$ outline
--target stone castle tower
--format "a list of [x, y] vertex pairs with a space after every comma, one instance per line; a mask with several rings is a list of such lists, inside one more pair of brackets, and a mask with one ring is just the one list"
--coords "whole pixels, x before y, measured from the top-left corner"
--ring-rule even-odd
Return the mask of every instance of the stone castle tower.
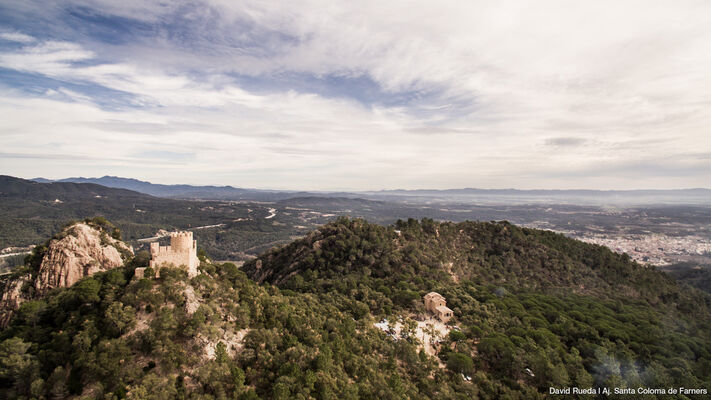
[[170, 234], [170, 246], [160, 246], [158, 242], [151, 243], [150, 248], [151, 256], [150, 267], [158, 271], [163, 265], [171, 265], [186, 268], [190, 278], [198, 275], [197, 268], [199, 264], [199, 260], [197, 256], [197, 249], [196, 242], [193, 238], [193, 233], [188, 231], [176, 232]]

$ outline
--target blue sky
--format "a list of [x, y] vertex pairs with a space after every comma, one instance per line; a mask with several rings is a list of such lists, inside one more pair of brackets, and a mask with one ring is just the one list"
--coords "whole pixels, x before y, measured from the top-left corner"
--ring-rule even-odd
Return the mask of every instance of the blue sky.
[[273, 1], [18, 1], [0, 0], [0, 172], [24, 178], [117, 175], [164, 183], [223, 184], [245, 187], [312, 190], [485, 187], [610, 189], [708, 187], [711, 180], [711, 5], [708, 1], [647, 2], [501, 1], [497, 2], [425, 1]]

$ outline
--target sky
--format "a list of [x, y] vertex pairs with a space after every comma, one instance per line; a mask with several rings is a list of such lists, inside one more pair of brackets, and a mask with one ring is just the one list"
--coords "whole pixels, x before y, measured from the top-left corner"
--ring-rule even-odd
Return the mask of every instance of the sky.
[[708, 0], [484, 1], [325, 1], [201, 0], [192, 1], [94, 0], [62, 1], [0, 0], [0, 173], [27, 178], [123, 176], [159, 183], [223, 184], [240, 187], [303, 190], [359, 190], [432, 188], [609, 189], [667, 189], [711, 186], [711, 6]]

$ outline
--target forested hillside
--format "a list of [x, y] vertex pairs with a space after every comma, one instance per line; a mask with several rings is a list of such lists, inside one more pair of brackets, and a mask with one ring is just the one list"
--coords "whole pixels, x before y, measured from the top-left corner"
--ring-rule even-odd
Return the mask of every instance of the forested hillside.
[[[147, 254], [140, 253], [124, 267], [93, 275], [68, 288], [55, 289], [45, 297], [24, 303], [7, 328], [0, 332], [0, 398], [213, 399], [231, 398], [246, 399], [379, 399], [424, 398], [467, 399], [479, 394], [484, 398], [510, 397], [523, 399], [542, 397], [531, 387], [509, 388], [483, 373], [477, 374], [475, 383], [463, 381], [459, 372], [439, 367], [436, 359], [420, 351], [413, 337], [395, 341], [374, 327], [372, 317], [364, 312], [355, 319], [351, 311], [340, 310], [340, 298], [283, 291], [270, 285], [258, 286], [232, 264], [212, 264], [203, 259], [199, 276], [189, 280], [181, 269], [162, 269], [159, 277], [149, 268], [144, 279], [133, 279], [134, 268], [147, 266]], [[466, 364], [462, 372], [470, 373]]]
[[[671, 384], [692, 387], [709, 387], [711, 374], [711, 315], [709, 311], [711, 296], [679, 284], [662, 272], [639, 265], [603, 247], [583, 243], [552, 232], [520, 228], [507, 223], [438, 223], [431, 220], [399, 222], [392, 227], [383, 227], [360, 220], [339, 219], [301, 240], [263, 255], [244, 266], [245, 273], [261, 282], [271, 282], [284, 289], [336, 299], [339, 308], [354, 315], [416, 315], [422, 312], [422, 296], [433, 289], [445, 295], [465, 336], [456, 340], [455, 351], [472, 360], [473, 370], [514, 390], [530, 385], [543, 393], [549, 386], [658, 387]], [[445, 351], [438, 354], [444, 361], [453, 354]]]
[[307, 232], [305, 228], [295, 229], [293, 225], [304, 224], [302, 220], [276, 225], [273, 220], [264, 218], [269, 214], [268, 207], [258, 204], [222, 202], [202, 202], [159, 198], [127, 190], [111, 188], [89, 183], [71, 183], [65, 182], [41, 183], [0, 175], [0, 249], [11, 246], [24, 246], [40, 244], [72, 220], [81, 220], [87, 217], [104, 217], [121, 229], [123, 239], [130, 242], [140, 238], [152, 237], [158, 230], [189, 229], [202, 226], [214, 226], [219, 225], [219, 229], [198, 229], [194, 233], [203, 248], [209, 251], [213, 258], [236, 260], [246, 252], [255, 254], [270, 247], [274, 244], [288, 242], [293, 235]]
[[465, 222], [461, 223], [437, 222], [429, 219], [400, 221], [391, 226], [381, 226], [358, 219], [341, 218], [280, 249], [274, 250], [245, 265], [244, 270], [255, 279], [293, 288], [300, 287], [302, 280], [309, 290], [331, 289], [329, 285], [342, 284], [352, 278], [372, 282], [376, 288], [381, 282], [391, 286], [406, 286], [401, 291], [429, 290], [465, 281], [486, 285], [500, 285], [513, 290], [539, 290], [593, 295], [605, 299], [627, 298], [645, 301], [653, 305], [662, 303], [681, 307], [690, 302], [702, 308], [708, 299], [686, 290], [665, 274], [655, 269], [632, 262], [627, 255], [614, 253], [606, 247], [584, 243], [550, 231], [522, 228], [506, 222]]
[[[548, 398], [549, 387], [711, 387], [710, 296], [678, 284], [659, 271], [643, 267], [602, 247], [585, 244], [549, 232], [520, 228], [507, 223], [441, 223], [411, 220], [386, 227], [344, 217], [284, 247], [273, 250], [246, 264], [243, 272], [230, 263], [215, 264], [202, 257], [201, 274], [190, 280], [181, 269], [145, 270], [146, 279], [133, 279], [134, 268], [147, 266], [148, 254], [140, 252], [122, 267], [88, 277], [69, 288], [57, 288], [44, 297], [23, 303], [6, 330], [0, 331], [0, 398], [202, 399], [238, 398], [243, 399], [525, 399]], [[455, 316], [433, 355], [428, 354], [411, 328], [424, 314], [422, 296], [433, 289], [444, 295]], [[401, 321], [405, 327], [397, 336], [380, 330], [375, 324], [382, 319]]]
[[682, 262], [663, 267], [663, 270], [668, 274], [679, 281], [707, 292], [711, 294], [711, 265], [707, 264], [700, 264], [689, 262]]
[[[105, 217], [121, 228], [124, 238], [128, 240], [152, 235], [159, 229], [170, 227], [187, 227], [193, 225], [208, 225], [224, 222], [224, 216], [210, 208], [202, 207], [197, 203], [157, 198], [128, 190], [111, 188], [87, 183], [39, 183], [11, 177], [3, 176], [0, 179], [0, 222], [3, 227], [0, 231], [0, 247], [35, 244], [43, 241], [54, 233], [70, 220], [79, 220], [87, 217], [87, 212], [91, 212], [93, 216]], [[227, 211], [235, 217], [246, 217], [246, 206], [241, 213], [231, 209]]]

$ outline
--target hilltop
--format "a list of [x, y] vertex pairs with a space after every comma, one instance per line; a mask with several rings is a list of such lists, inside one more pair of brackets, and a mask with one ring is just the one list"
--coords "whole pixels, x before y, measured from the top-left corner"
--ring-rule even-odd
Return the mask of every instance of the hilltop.
[[544, 392], [548, 386], [565, 386], [656, 385], [666, 382], [684, 383], [688, 387], [709, 385], [711, 340], [711, 297], [679, 283], [653, 267], [643, 266], [602, 246], [587, 244], [552, 232], [518, 227], [505, 222], [438, 223], [428, 219], [401, 221], [388, 227], [342, 218], [284, 247], [270, 251], [244, 265], [243, 270], [256, 281], [274, 284], [282, 289], [336, 300], [341, 310], [352, 313], [355, 318], [365, 315], [417, 321], [423, 316], [422, 295], [433, 290], [445, 295], [463, 334], [450, 342], [452, 351], [440, 351], [439, 356], [444, 363], [456, 356], [471, 361], [472, 368], [513, 389], [521, 389], [531, 385]]
[[390, 226], [372, 224], [360, 219], [341, 218], [284, 247], [268, 252], [245, 265], [242, 269], [258, 282], [269, 282], [283, 287], [296, 288], [304, 282], [311, 289], [346, 282], [351, 278], [406, 286], [401, 291], [427, 291], [465, 281], [483, 285], [500, 285], [516, 290], [540, 290], [552, 293], [562, 292], [589, 295], [604, 299], [622, 297], [644, 300], [653, 305], [671, 298], [685, 297], [685, 291], [665, 274], [655, 269], [635, 263], [626, 255], [612, 252], [606, 247], [584, 243], [553, 232], [519, 227], [506, 222], [436, 222], [431, 219], [400, 221]]

